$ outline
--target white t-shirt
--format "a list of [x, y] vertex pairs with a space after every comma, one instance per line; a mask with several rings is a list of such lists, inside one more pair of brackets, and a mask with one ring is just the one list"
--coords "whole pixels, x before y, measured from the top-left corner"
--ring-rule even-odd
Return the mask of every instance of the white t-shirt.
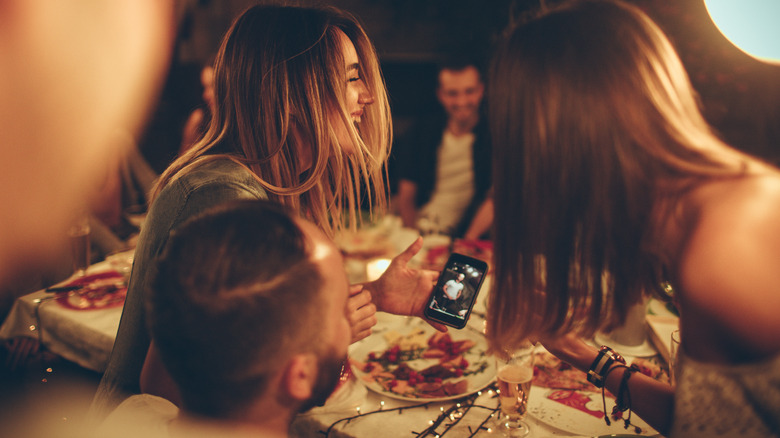
[[444, 290], [445, 293], [450, 300], [454, 300], [457, 299], [459, 293], [464, 289], [464, 284], [455, 279], [451, 279], [445, 283]]
[[475, 192], [474, 183], [473, 158], [472, 150], [475, 137], [473, 133], [457, 136], [445, 129], [438, 152], [436, 178], [434, 190], [428, 203], [421, 208], [420, 215], [421, 221], [418, 225], [420, 229], [430, 228], [434, 231], [445, 232], [452, 231], [459, 223]]
[[127, 438], [133, 437], [156, 438], [170, 438], [169, 423], [178, 416], [179, 410], [174, 404], [163, 398], [146, 394], [132, 396], [121, 403], [106, 419], [97, 430], [96, 436]]
[[[106, 419], [96, 431], [95, 438], [260, 438], [285, 438], [286, 434], [281, 434], [256, 429], [225, 427], [230, 426], [229, 422], [224, 424], [207, 420], [196, 420], [190, 417], [179, 417], [180, 411], [174, 404], [163, 398], [147, 394], [133, 395], [121, 403]], [[170, 427], [173, 420], [177, 420], [175, 427]]]

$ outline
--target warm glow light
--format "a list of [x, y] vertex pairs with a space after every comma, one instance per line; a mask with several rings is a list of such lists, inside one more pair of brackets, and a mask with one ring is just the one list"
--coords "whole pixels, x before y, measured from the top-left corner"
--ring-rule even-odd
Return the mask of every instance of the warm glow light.
[[729, 41], [741, 50], [754, 57], [762, 60], [776, 63], [780, 62], [780, 27], [776, 22], [780, 17], [780, 0], [705, 0], [707, 11], [718, 29]]
[[377, 259], [371, 261], [366, 264], [366, 272], [368, 281], [373, 281], [379, 278], [385, 271], [391, 263], [391, 259]]

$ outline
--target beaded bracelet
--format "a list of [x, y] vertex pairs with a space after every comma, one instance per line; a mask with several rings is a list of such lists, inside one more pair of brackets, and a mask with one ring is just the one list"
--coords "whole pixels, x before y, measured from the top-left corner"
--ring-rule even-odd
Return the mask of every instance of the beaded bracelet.
[[602, 346], [599, 350], [598, 354], [587, 372], [587, 380], [598, 388], [603, 388], [607, 374], [613, 364], [617, 362], [623, 365], [627, 365], [625, 359], [619, 354], [607, 346]]

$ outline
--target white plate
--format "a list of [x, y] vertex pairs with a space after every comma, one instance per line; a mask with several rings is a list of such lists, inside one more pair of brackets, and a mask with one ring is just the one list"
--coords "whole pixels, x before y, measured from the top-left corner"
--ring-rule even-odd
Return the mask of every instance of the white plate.
[[[488, 365], [483, 371], [462, 377], [468, 381], [468, 388], [465, 393], [444, 397], [413, 397], [401, 395], [386, 390], [376, 382], [364, 380], [366, 373], [353, 366], [353, 372], [359, 381], [371, 390], [391, 398], [417, 402], [440, 401], [458, 399], [474, 393], [488, 386], [495, 378], [496, 371], [494, 359], [486, 354], [487, 344], [484, 335], [468, 327], [461, 330], [449, 328], [449, 334], [453, 341], [472, 340], [476, 344], [463, 356], [469, 363], [469, 369], [478, 369], [483, 361]], [[389, 346], [384, 337], [385, 332], [396, 331], [404, 335], [409, 333], [414, 329], [423, 329], [426, 333], [426, 338], [435, 333], [435, 330], [419, 318], [393, 318], [372, 333], [368, 338], [351, 345], [349, 356], [364, 363], [369, 353], [373, 352], [378, 355], [382, 354]], [[419, 371], [437, 363], [437, 359], [417, 359], [406, 363], [413, 369]]]

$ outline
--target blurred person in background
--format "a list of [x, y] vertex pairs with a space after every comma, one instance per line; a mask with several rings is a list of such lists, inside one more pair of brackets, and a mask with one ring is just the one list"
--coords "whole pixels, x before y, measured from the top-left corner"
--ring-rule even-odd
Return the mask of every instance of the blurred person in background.
[[[539, 339], [547, 349], [623, 400], [621, 410], [631, 409], [659, 432], [670, 437], [780, 436], [780, 269], [780, 171], [723, 143], [704, 120], [688, 77], [674, 49], [659, 27], [634, 5], [615, 1], [579, 1], [549, 13], [512, 31], [497, 54], [489, 84], [491, 132], [495, 147], [495, 280], [488, 311], [488, 336], [492, 349], [509, 348], [527, 338]], [[664, 300], [674, 300], [680, 312], [681, 344], [675, 365], [675, 388], [624, 366], [608, 347], [600, 351], [580, 339], [624, 322], [629, 309], [651, 291]]]
[[479, 206], [485, 199], [491, 183], [491, 153], [486, 121], [481, 114], [484, 86], [477, 63], [469, 61], [448, 61], [439, 66], [437, 96], [444, 112], [423, 120], [413, 127], [398, 144], [394, 152], [394, 168], [398, 181], [397, 193], [394, 202], [404, 226], [432, 232], [462, 236]]
[[200, 74], [200, 82], [202, 89], [201, 98], [203, 103], [193, 110], [188, 117], [185, 123], [182, 134], [182, 141], [179, 150], [179, 155], [183, 155], [189, 148], [196, 144], [199, 139], [205, 134], [211, 119], [216, 103], [214, 99], [214, 78], [213, 57], [202, 67]]
[[116, 141], [125, 143], [121, 151], [104, 170], [103, 176], [91, 195], [89, 224], [92, 249], [92, 261], [100, 261], [112, 253], [133, 248], [139, 232], [139, 218], [145, 214], [151, 190], [158, 176], [154, 171], [138, 149], [133, 138], [126, 134], [118, 137]]

